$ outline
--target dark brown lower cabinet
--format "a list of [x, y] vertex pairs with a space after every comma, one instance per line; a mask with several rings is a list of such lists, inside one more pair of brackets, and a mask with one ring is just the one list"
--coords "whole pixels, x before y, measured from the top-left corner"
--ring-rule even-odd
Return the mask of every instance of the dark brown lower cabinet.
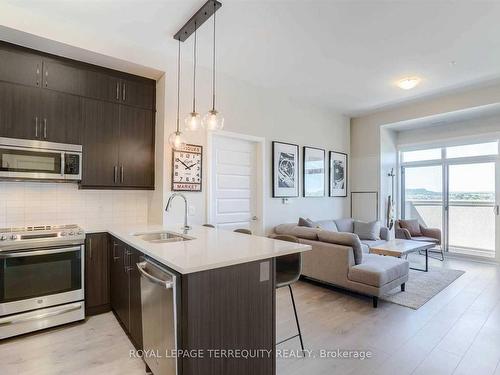
[[109, 311], [110, 309], [109, 281], [108, 262], [108, 251], [109, 237], [107, 233], [98, 233], [94, 234], [90, 234], [86, 236], [85, 256], [85, 303], [86, 315], [92, 315]]
[[[182, 275], [178, 275], [180, 282], [177, 291], [176, 308], [177, 320], [177, 349], [185, 351], [203, 351], [204, 355], [200, 358], [180, 358], [178, 364], [178, 375], [274, 375], [276, 370], [275, 349], [275, 299], [274, 258]], [[143, 254], [111, 236], [110, 252], [110, 293], [111, 307], [123, 328], [137, 349], [143, 349], [141, 291], [141, 278], [136, 266]], [[258, 353], [258, 358], [228, 358], [223, 355], [238, 349]]]
[[111, 284], [110, 293], [111, 307], [134, 345], [138, 349], [142, 349], [142, 311], [140, 289], [140, 278], [137, 270], [135, 264], [139, 262], [139, 259], [142, 254], [136, 250], [129, 247], [120, 241], [112, 238], [110, 250], [110, 272]]
[[[182, 328], [181, 341], [183, 350], [202, 350], [206, 354], [201, 358], [182, 358], [182, 375], [254, 375], [275, 375], [275, 300], [274, 259], [264, 260], [184, 275], [182, 275], [181, 330]], [[219, 354], [239, 349], [261, 353], [258, 358], [224, 358], [209, 354], [211, 350], [219, 350]]]

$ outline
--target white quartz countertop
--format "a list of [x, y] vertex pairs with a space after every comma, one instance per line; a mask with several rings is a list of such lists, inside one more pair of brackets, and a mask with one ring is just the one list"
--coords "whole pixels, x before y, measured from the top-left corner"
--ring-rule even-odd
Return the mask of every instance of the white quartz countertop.
[[139, 225], [131, 226], [111, 226], [107, 228], [84, 228], [86, 233], [107, 232], [127, 244], [159, 262], [182, 274], [185, 274], [239, 264], [271, 258], [310, 250], [311, 246], [295, 243], [275, 240], [265, 237], [235, 233], [228, 230], [217, 229], [200, 226], [195, 226], [185, 235], [194, 239], [185, 241], [162, 243], [150, 243], [133, 234], [149, 232], [168, 231], [182, 234], [181, 226]]

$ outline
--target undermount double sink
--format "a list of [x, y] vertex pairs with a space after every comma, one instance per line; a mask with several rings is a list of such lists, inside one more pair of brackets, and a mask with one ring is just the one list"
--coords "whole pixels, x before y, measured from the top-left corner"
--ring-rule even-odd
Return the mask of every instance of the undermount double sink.
[[176, 242], [187, 241], [195, 238], [191, 237], [173, 232], [167, 231], [157, 231], [157, 232], [135, 233], [134, 236], [151, 243], [165, 243]]

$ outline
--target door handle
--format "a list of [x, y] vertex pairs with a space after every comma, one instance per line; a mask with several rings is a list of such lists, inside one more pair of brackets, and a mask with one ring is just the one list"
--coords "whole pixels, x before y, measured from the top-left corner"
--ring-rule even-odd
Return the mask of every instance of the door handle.
[[126, 85], [124, 82], [122, 85], [122, 100], [125, 101], [126, 101]]
[[48, 119], [44, 118], [44, 139], [47, 139], [47, 120]]
[[36, 71], [36, 86], [39, 86], [40, 84], [40, 66], [41, 65], [37, 64]]
[[258, 219], [258, 217], [256, 216], [254, 216], [250, 219], [253, 221], [257, 221]]
[[38, 116], [35, 116], [35, 138], [38, 138]]
[[116, 100], [119, 100], [120, 86], [118, 81], [116, 84]]
[[499, 205], [495, 205], [494, 210], [494, 214], [497, 216], [499, 216], [500, 212], [500, 208]]
[[89, 237], [89, 256], [91, 260], [92, 258], [92, 239], [93, 238]]
[[115, 185], [117, 182], [118, 176], [117, 178], [118, 172], [118, 167], [116, 166], [114, 166], [114, 181]]
[[173, 280], [163, 280], [156, 277], [152, 275], [145, 271], [145, 268], [148, 262], [144, 261], [145, 262], [137, 263], [136, 265], [140, 273], [147, 279], [151, 282], [162, 286], [166, 288], [167, 289], [172, 289], [174, 285]]
[[120, 167], [120, 183], [122, 183], [123, 185], [124, 179], [124, 169], [122, 164]]

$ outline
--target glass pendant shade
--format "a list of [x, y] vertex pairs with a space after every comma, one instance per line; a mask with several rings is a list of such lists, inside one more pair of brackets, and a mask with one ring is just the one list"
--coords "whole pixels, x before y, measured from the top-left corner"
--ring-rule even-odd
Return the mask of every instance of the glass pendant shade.
[[224, 118], [221, 114], [221, 113], [214, 109], [208, 112], [203, 118], [202, 122], [202, 126], [206, 129], [210, 131], [213, 131], [222, 130], [224, 126]]
[[193, 111], [193, 112], [189, 113], [184, 120], [185, 125], [184, 129], [186, 130], [184, 131], [196, 131], [200, 129], [201, 127], [201, 117], [199, 113]]
[[175, 131], [169, 136], [169, 140], [168, 140], [170, 145], [173, 149], [178, 150], [182, 149], [185, 145], [185, 140], [180, 131]]

